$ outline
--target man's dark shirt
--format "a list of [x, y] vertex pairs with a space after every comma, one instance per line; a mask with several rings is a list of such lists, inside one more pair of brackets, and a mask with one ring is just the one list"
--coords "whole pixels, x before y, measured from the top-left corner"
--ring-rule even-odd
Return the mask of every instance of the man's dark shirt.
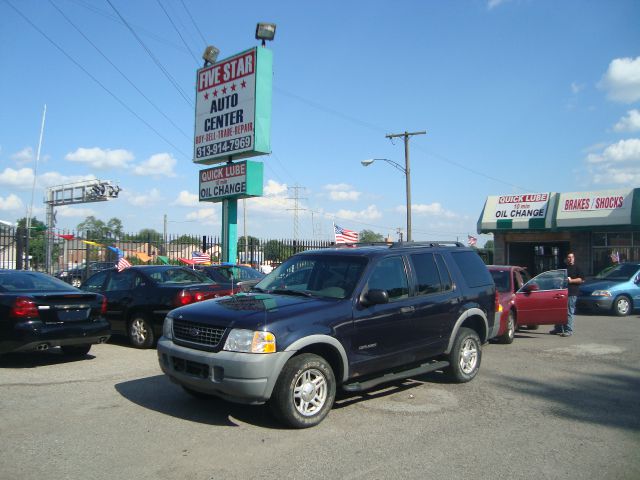
[[[579, 267], [575, 264], [571, 265], [567, 265], [567, 276], [573, 279], [580, 278], [584, 280], [584, 276], [582, 272]], [[568, 288], [568, 296], [578, 296], [580, 284], [569, 283]]]

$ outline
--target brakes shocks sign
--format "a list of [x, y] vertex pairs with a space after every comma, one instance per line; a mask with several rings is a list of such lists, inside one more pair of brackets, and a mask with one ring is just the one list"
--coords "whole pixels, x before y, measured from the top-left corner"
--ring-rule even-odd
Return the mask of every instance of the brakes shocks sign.
[[211, 65], [198, 70], [196, 80], [196, 104], [194, 150], [194, 162], [200, 164], [212, 164], [251, 157], [270, 153], [271, 96], [272, 92], [272, 54], [270, 50], [256, 47]]

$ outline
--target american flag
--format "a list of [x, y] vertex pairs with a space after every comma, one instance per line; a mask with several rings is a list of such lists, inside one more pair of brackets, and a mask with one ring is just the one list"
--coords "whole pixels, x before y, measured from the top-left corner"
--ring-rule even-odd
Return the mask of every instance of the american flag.
[[477, 242], [477, 238], [471, 235], [468, 235], [468, 245], [471, 246], [475, 246]]
[[359, 236], [358, 232], [346, 229], [334, 224], [335, 244], [358, 243]]
[[128, 262], [124, 256], [121, 256], [118, 261], [116, 265], [116, 268], [118, 272], [120, 272], [127, 268], [131, 267], [132, 265]]
[[192, 260], [194, 264], [198, 264], [211, 263], [211, 259], [209, 255], [205, 253], [202, 253], [198, 251], [193, 251], [192, 254]]

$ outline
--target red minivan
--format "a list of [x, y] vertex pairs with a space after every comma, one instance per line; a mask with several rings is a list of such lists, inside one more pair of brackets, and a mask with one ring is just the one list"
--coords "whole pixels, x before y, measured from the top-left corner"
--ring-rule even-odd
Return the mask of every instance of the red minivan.
[[500, 322], [500, 328], [495, 338], [502, 343], [512, 343], [516, 329], [526, 326], [534, 330], [540, 325], [564, 325], [567, 321], [568, 287], [567, 272], [563, 269], [546, 271], [531, 279], [524, 267], [501, 265], [489, 265], [488, 268], [494, 280], [503, 311]]

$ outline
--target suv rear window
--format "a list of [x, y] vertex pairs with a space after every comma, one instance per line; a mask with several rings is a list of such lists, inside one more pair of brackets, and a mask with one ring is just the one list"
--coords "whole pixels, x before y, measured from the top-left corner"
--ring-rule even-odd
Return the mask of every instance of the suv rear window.
[[462, 252], [451, 252], [451, 255], [454, 261], [457, 265], [468, 286], [473, 288], [493, 284], [493, 279], [486, 266], [478, 254], [472, 251], [466, 251]]

